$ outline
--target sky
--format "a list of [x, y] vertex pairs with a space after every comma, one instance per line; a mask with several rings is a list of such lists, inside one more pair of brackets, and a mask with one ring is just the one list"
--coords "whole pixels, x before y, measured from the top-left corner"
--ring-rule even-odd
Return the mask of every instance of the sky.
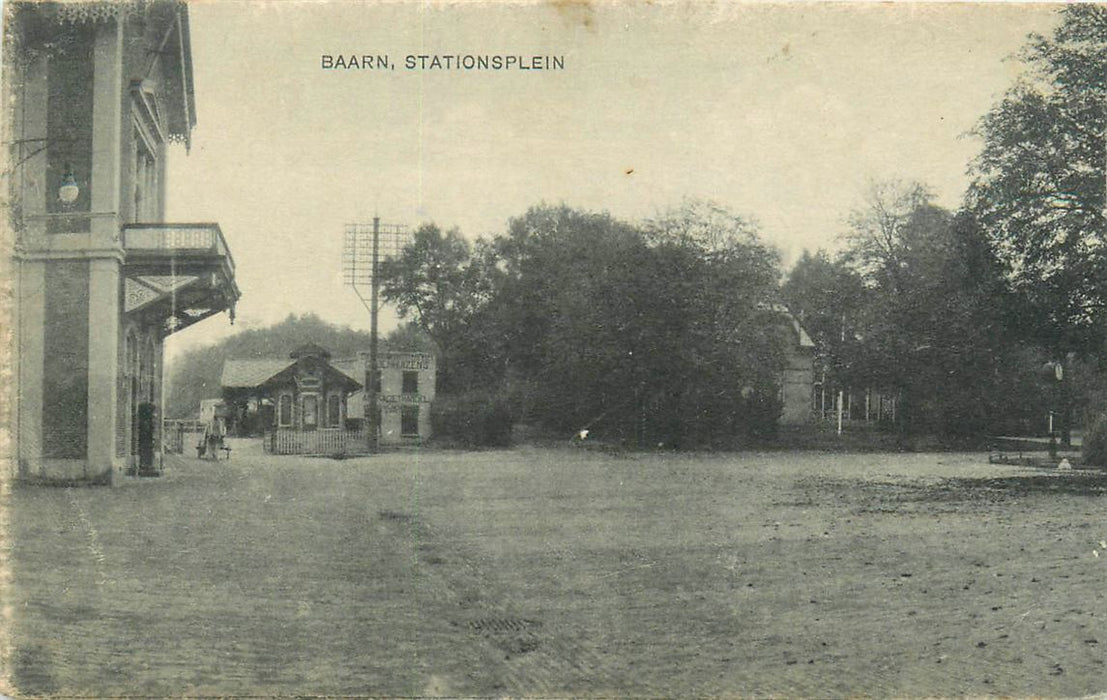
[[[896, 178], [930, 185], [941, 205], [956, 208], [968, 182], [967, 167], [982, 145], [970, 130], [1024, 69], [1014, 57], [1030, 32], [1048, 33], [1056, 22], [1055, 6], [1024, 4], [778, 4], [654, 2], [510, 4], [212, 0], [189, 3], [198, 122], [189, 150], [174, 146], [169, 157], [168, 221], [218, 221], [233, 253], [241, 292], [235, 327], [219, 315], [169, 338], [169, 358], [242, 329], [266, 326], [293, 314], [315, 313], [333, 323], [368, 330], [369, 313], [341, 275], [344, 225], [373, 219], [414, 228], [429, 221], [473, 239], [505, 232], [508, 220], [541, 203], [568, 205], [636, 222], [690, 199], [709, 199], [758, 222], [763, 239], [781, 251], [786, 269], [804, 249], [833, 248], [870, 182]], [[407, 55], [560, 56], [560, 70], [407, 70]], [[387, 56], [389, 69], [323, 69], [324, 56]], [[381, 319], [382, 334], [397, 322], [387, 308]]]

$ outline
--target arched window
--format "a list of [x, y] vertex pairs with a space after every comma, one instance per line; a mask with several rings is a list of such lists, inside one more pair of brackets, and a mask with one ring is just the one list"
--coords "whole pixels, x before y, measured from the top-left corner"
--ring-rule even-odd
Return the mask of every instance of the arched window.
[[147, 336], [143, 346], [142, 358], [143, 374], [142, 380], [143, 384], [143, 401], [154, 402], [155, 386], [155, 344], [152, 337]]
[[336, 394], [331, 394], [328, 399], [328, 419], [327, 423], [329, 427], [337, 428], [341, 427], [342, 420], [341, 417], [341, 397]]
[[127, 334], [126, 338], [125, 361], [125, 374], [129, 377], [134, 377], [137, 375], [138, 361], [138, 340], [132, 328]]
[[313, 394], [303, 396], [302, 429], [315, 429], [318, 424], [318, 397]]
[[279, 397], [278, 416], [278, 427], [290, 427], [292, 424], [292, 396], [289, 394], [284, 394]]

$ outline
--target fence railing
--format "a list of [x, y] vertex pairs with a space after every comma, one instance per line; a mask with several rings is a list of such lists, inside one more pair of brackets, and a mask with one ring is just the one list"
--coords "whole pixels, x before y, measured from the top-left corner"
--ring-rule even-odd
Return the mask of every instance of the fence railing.
[[204, 424], [195, 420], [182, 420], [166, 419], [163, 423], [163, 444], [166, 452], [180, 454], [186, 452], [200, 442], [204, 433]]
[[368, 436], [366, 430], [321, 429], [309, 431], [286, 428], [279, 428], [266, 434], [263, 447], [267, 453], [283, 455], [322, 455], [326, 456], [337, 455], [362, 454], [368, 452]]

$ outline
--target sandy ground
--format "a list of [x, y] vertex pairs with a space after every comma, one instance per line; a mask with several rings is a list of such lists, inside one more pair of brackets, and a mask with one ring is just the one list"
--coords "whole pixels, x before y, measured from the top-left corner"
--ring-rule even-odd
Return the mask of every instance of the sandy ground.
[[6, 693], [17, 695], [112, 695], [639, 696], [1081, 696], [1107, 692], [1107, 475], [988, 465], [985, 454], [856, 455], [803, 453], [719, 455], [613, 455], [573, 449], [402, 453], [342, 461], [264, 456], [254, 443], [238, 443], [229, 463], [170, 457], [161, 479], [134, 479], [116, 489], [15, 487], [6, 497], [11, 585], [4, 592]]

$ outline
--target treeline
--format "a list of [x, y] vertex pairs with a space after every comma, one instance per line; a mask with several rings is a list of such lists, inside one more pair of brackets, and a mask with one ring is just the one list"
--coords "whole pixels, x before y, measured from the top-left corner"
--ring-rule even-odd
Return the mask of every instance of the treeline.
[[804, 251], [782, 288], [782, 295], [818, 344], [821, 370], [834, 389], [878, 389], [897, 397], [897, 431], [941, 436], [1044, 435], [1054, 412], [1054, 430], [1062, 440], [1074, 425], [1080, 426], [1102, 397], [1103, 369], [1090, 347], [1067, 348], [1045, 343], [1032, 304], [1014, 289], [985, 229], [969, 208], [953, 213], [934, 205], [932, 195], [918, 183], [881, 183], [870, 188], [867, 207], [854, 213], [840, 254]]
[[912, 182], [874, 183], [863, 205], [851, 214], [839, 254], [805, 253], [781, 287], [778, 255], [758, 240], [755, 226], [712, 205], [695, 202], [653, 221], [633, 224], [565, 207], [540, 206], [511, 221], [507, 233], [470, 245], [458, 232], [423, 226], [401, 259], [386, 267], [385, 297], [418, 322], [439, 346], [444, 395], [485, 394], [487, 404], [506, 404], [515, 417], [552, 430], [603, 429], [617, 439], [682, 446], [739, 442], [771, 431], [779, 406], [774, 404], [785, 345], [770, 309], [782, 298], [818, 341], [820, 381], [839, 389], [877, 389], [897, 397], [897, 430], [927, 434], [1043, 433], [1050, 424], [1065, 442], [1071, 430], [1103, 410], [1107, 313], [1107, 194], [1105, 188], [1107, 7], [1086, 4], [1066, 6], [1052, 37], [1031, 36], [1022, 54], [1027, 73], [978, 124], [984, 150], [970, 165], [971, 184], [957, 212], [938, 207], [926, 185]]
[[[817, 342], [817, 377], [831, 388], [880, 390], [897, 398], [896, 430], [946, 436], [1045, 433], [1051, 412], [1060, 438], [1104, 412], [1107, 366], [1107, 148], [1107, 6], [1075, 3], [1061, 10], [1061, 20], [1052, 37], [1031, 36], [1022, 56], [1028, 72], [978, 124], [984, 150], [970, 165], [971, 184], [958, 210], [940, 208], [925, 184], [895, 181], [871, 184], [865, 201], [849, 217], [838, 252], [806, 251], [786, 277], [777, 252], [761, 240], [755, 223], [708, 202], [690, 201], [651, 220], [633, 223], [570, 207], [540, 205], [513, 219], [502, 234], [471, 242], [458, 231], [423, 224], [400, 256], [382, 266], [382, 294], [431, 339], [439, 357], [437, 429], [471, 445], [505, 442], [515, 422], [563, 436], [584, 432], [627, 444], [676, 447], [745, 445], [773, 434], [780, 412], [778, 387], [792, 338], [780, 310], [784, 303]], [[174, 405], [193, 407], [205, 395], [217, 395], [219, 356], [272, 351], [279, 343], [246, 335], [185, 359], [190, 368], [174, 375]], [[368, 345], [364, 334], [334, 339], [324, 327], [307, 328], [280, 349], [312, 339], [341, 355]]]
[[[773, 428], [779, 411], [777, 382], [783, 362], [789, 327], [775, 308], [780, 273], [778, 253], [759, 239], [754, 225], [717, 207], [695, 202], [637, 227], [606, 214], [583, 212], [566, 206], [538, 206], [510, 221], [506, 234], [471, 244], [457, 231], [422, 225], [402, 255], [382, 268], [383, 297], [411, 316], [439, 346], [439, 395], [454, 397], [457, 410], [471, 416], [471, 425], [448, 414], [451, 398], [436, 410], [445, 426], [453, 426], [459, 437], [483, 435], [489, 443], [504, 441], [511, 422], [522, 422], [564, 436], [586, 430], [605, 439], [639, 445], [687, 446], [742, 444]], [[485, 410], [496, 416], [501, 432], [489, 428]]]

